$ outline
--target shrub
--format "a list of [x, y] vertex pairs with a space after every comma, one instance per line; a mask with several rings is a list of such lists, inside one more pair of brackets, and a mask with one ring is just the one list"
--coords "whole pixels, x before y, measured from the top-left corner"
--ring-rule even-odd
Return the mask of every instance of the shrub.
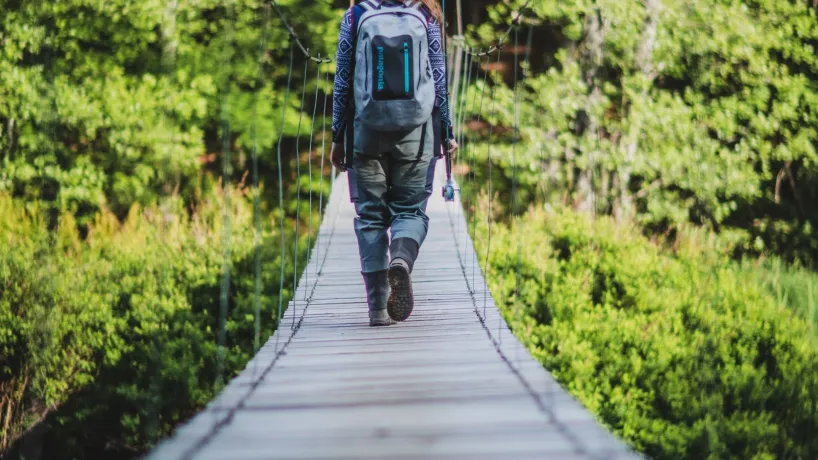
[[[47, 427], [43, 444], [45, 458], [126, 458], [138, 455], [213, 398], [219, 373], [218, 357], [219, 295], [224, 248], [219, 197], [211, 197], [189, 218], [178, 201], [171, 200], [160, 206], [144, 209], [134, 206], [122, 224], [111, 213], [99, 212], [86, 237], [80, 240], [71, 214], [62, 215], [58, 229], [50, 232], [36, 206], [0, 197], [0, 308], [0, 425], [3, 429], [1, 451], [25, 430], [40, 422]], [[226, 379], [238, 372], [253, 354], [254, 330], [254, 247], [252, 215], [246, 199], [237, 192], [233, 202], [230, 261], [232, 269], [224, 369]], [[262, 260], [261, 341], [270, 335], [276, 326], [279, 280], [278, 235], [267, 229], [264, 234]], [[285, 287], [292, 278], [292, 260], [286, 260]], [[306, 253], [306, 241], [300, 242], [299, 255]], [[290, 296], [289, 287], [279, 295]]]
[[[563, 385], [607, 425], [641, 451], [656, 459], [755, 458], [817, 458], [818, 448], [818, 347], [808, 324], [773, 298], [770, 293], [726, 258], [688, 246], [671, 253], [645, 240], [637, 229], [615, 224], [609, 219], [594, 220], [568, 212], [549, 214], [533, 211], [513, 226], [497, 225], [492, 229], [491, 287], [516, 335], [526, 344], [534, 356], [554, 374]], [[518, 244], [522, 247], [519, 269], [519, 295], [515, 294]], [[484, 222], [477, 230], [477, 246], [483, 245], [487, 228]]]

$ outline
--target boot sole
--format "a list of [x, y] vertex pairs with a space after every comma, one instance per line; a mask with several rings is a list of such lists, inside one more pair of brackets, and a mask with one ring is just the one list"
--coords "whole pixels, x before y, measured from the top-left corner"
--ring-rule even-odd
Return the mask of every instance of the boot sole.
[[413, 294], [410, 273], [402, 266], [396, 265], [389, 268], [388, 274], [388, 278], [391, 290], [387, 304], [387, 311], [390, 317], [397, 321], [405, 321], [411, 314], [413, 310]]
[[396, 322], [390, 319], [391, 320], [378, 321], [374, 321], [370, 320], [370, 327], [381, 327], [390, 326], [396, 324]]

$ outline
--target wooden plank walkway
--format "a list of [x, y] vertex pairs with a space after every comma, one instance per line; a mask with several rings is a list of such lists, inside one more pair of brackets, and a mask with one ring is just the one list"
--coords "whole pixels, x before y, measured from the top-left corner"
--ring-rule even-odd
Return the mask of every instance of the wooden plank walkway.
[[314, 254], [282, 327], [247, 366], [208, 407], [150, 453], [149, 459], [249, 460], [254, 459], [607, 459], [616, 460], [641, 458], [593, 420], [592, 415], [566, 393], [511, 334], [487, 292], [459, 204], [444, 203], [439, 195], [441, 174], [428, 209], [432, 224], [413, 275], [416, 299], [415, 311], [408, 321], [386, 328], [368, 328], [367, 310], [352, 222], [355, 213], [349, 202], [345, 175], [335, 182]]

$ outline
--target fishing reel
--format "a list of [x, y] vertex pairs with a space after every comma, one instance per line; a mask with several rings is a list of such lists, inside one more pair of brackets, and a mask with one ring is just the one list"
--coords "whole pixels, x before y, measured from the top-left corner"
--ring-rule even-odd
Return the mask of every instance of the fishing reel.
[[443, 199], [447, 202], [455, 202], [455, 193], [460, 190], [455, 188], [455, 184], [452, 178], [452, 160], [450, 152], [451, 146], [450, 141], [446, 139], [445, 144], [446, 175], [447, 180], [442, 190]]
[[442, 194], [446, 202], [451, 202], [455, 201], [455, 192], [460, 190], [454, 187], [454, 183], [451, 179], [447, 179], [446, 183], [442, 190]]

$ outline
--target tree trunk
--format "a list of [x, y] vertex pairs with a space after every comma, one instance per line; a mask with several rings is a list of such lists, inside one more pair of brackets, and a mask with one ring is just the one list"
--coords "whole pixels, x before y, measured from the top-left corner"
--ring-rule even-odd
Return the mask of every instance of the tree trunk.
[[[636, 55], [636, 69], [641, 76], [641, 87], [639, 96], [637, 100], [631, 101], [631, 105], [640, 103], [647, 97], [649, 88], [654, 77], [653, 54], [655, 47], [657, 32], [661, 11], [661, 0], [643, 0], [646, 11], [645, 21], [638, 49]], [[632, 170], [638, 148], [638, 142], [642, 128], [641, 118], [633, 119], [627, 135], [622, 138], [626, 142], [624, 163], [620, 168], [619, 174], [620, 178], [620, 202], [614, 212], [616, 219], [621, 221], [633, 218], [635, 209], [630, 189]]]
[[7, 124], [8, 149], [9, 159], [12, 160], [14, 159], [14, 153], [16, 145], [15, 144], [15, 120], [13, 117], [8, 119]]
[[577, 187], [576, 209], [581, 212], [593, 213], [595, 209], [596, 197], [593, 181], [593, 176], [596, 161], [595, 157], [598, 149], [598, 139], [599, 121], [595, 113], [597, 106], [604, 100], [601, 89], [597, 82], [597, 74], [603, 62], [603, 47], [606, 31], [601, 9], [596, 5], [585, 20], [585, 29], [586, 33], [582, 58], [582, 62], [584, 69], [584, 79], [589, 91], [589, 95], [585, 109], [585, 126], [582, 127], [580, 135], [587, 138], [596, 139], [595, 145], [583, 154], [588, 163], [580, 170]]
[[165, 23], [161, 33], [163, 45], [162, 62], [163, 69], [167, 72], [174, 67], [178, 48], [178, 43], [176, 38], [177, 26], [177, 16], [178, 0], [171, 0], [167, 2], [165, 12]]

